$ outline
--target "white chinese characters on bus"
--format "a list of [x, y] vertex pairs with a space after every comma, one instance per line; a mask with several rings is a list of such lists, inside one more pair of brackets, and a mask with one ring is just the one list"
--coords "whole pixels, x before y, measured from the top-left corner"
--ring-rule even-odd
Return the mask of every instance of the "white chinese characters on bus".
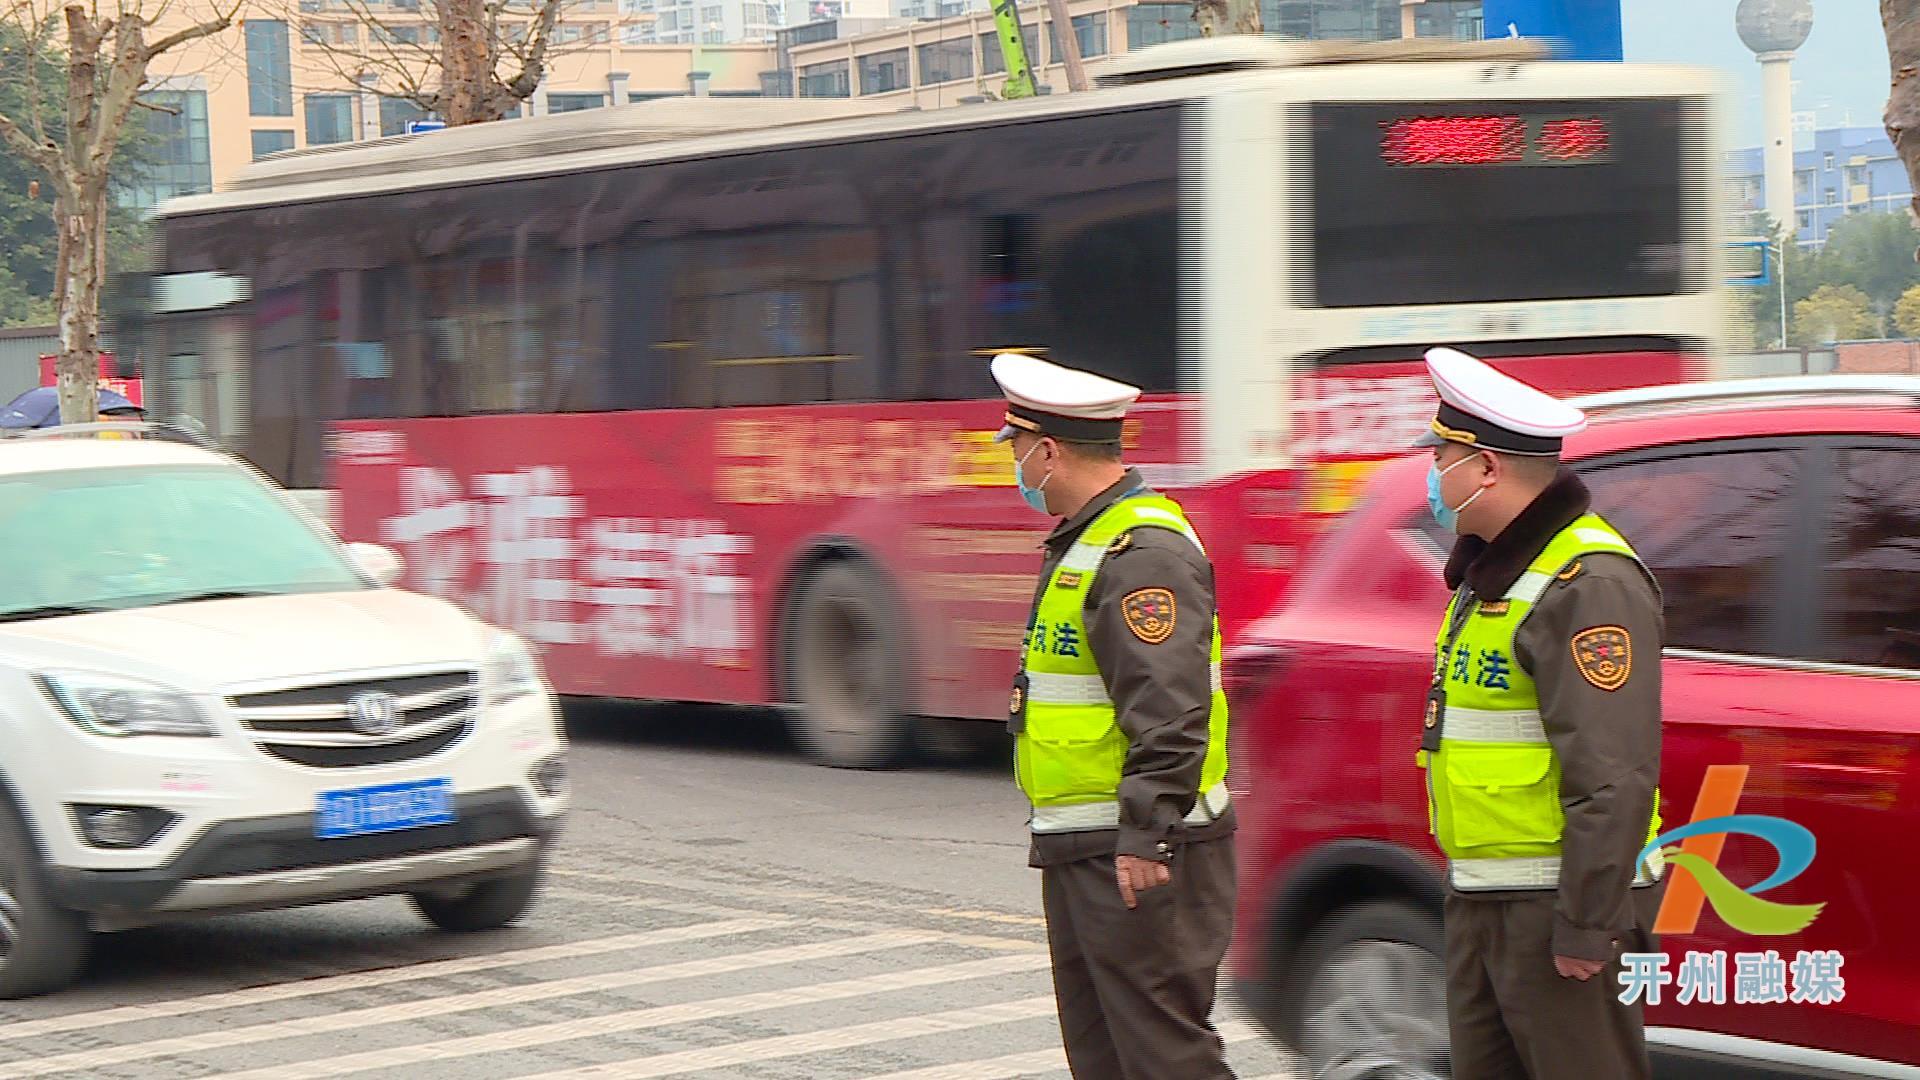
[[711, 662], [745, 659], [748, 646], [750, 580], [739, 570], [738, 559], [751, 551], [750, 538], [724, 531], [720, 523], [707, 521], [656, 521], [644, 519], [601, 519], [593, 522], [593, 553], [588, 563], [592, 599], [599, 610], [593, 629], [594, 643], [606, 654], [698, 659]]
[[465, 600], [461, 588], [471, 556], [471, 531], [479, 522], [478, 508], [465, 497], [458, 479], [448, 470], [426, 467], [404, 467], [398, 475], [400, 514], [382, 523], [382, 540], [401, 549], [414, 582], [421, 590], [453, 601]]
[[381, 524], [381, 537], [402, 549], [415, 587], [467, 607], [544, 645], [588, 645], [605, 655], [658, 657], [737, 666], [746, 660], [752, 638], [749, 579], [739, 561], [751, 552], [751, 540], [712, 520], [588, 518], [584, 498], [574, 494], [567, 471], [550, 465], [474, 477], [474, 499], [449, 470], [414, 466], [398, 471], [400, 512]]
[[584, 513], [584, 500], [569, 494], [568, 478], [560, 468], [538, 467], [516, 472], [478, 476], [476, 482], [487, 501], [484, 554], [487, 567], [480, 610], [484, 617], [544, 644], [573, 644], [579, 640], [574, 612], [576, 589], [576, 522]]

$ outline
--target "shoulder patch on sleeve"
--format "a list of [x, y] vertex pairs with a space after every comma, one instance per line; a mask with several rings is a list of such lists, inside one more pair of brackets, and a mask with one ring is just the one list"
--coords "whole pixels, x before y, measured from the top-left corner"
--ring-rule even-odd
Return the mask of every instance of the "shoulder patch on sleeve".
[[1148, 644], [1161, 644], [1171, 636], [1176, 624], [1176, 609], [1174, 594], [1168, 589], [1155, 587], [1136, 590], [1122, 600], [1121, 611], [1128, 629], [1140, 640]]
[[1120, 533], [1108, 546], [1107, 551], [1109, 555], [1118, 553], [1124, 550], [1132, 544], [1133, 538], [1131, 531]]
[[1623, 627], [1610, 625], [1588, 628], [1574, 635], [1571, 641], [1571, 649], [1577, 669], [1583, 678], [1597, 688], [1611, 692], [1625, 684], [1630, 676], [1632, 659], [1630, 633]]
[[1583, 566], [1581, 560], [1575, 560], [1556, 576], [1558, 581], [1571, 581], [1579, 575], [1583, 571]]

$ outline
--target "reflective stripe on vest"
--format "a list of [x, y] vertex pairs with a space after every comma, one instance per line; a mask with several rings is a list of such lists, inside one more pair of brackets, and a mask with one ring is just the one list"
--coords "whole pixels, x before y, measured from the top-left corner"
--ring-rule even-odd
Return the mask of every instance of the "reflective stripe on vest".
[[[1558, 856], [1526, 858], [1454, 859], [1449, 862], [1449, 883], [1458, 891], [1558, 889], [1561, 860]], [[1666, 863], [1665, 856], [1657, 850], [1637, 871], [1632, 887], [1647, 887], [1658, 883]]]
[[[1184, 536], [1204, 553], [1204, 548], [1177, 504], [1159, 495], [1142, 495], [1118, 500], [1089, 523], [1050, 575], [1030, 619], [1024, 651], [1024, 721], [1015, 746], [1015, 778], [1034, 808], [1035, 831], [1075, 831], [1112, 828], [1119, 823], [1117, 793], [1129, 744], [1119, 725], [1087, 633], [1084, 607], [1110, 548], [1120, 536], [1137, 528], [1163, 528]], [[1227, 710], [1221, 675], [1222, 646], [1216, 614], [1211, 617], [1209, 738], [1198, 788], [1206, 793], [1222, 787], [1221, 799], [1201, 799], [1195, 806], [1201, 824], [1214, 818], [1205, 814], [1210, 803], [1224, 804]]]
[[[1030, 820], [1030, 829], [1037, 833], [1052, 833], [1107, 830], [1118, 827], [1120, 816], [1118, 801], [1099, 802], [1035, 807]], [[1218, 819], [1230, 804], [1230, 797], [1226, 784], [1222, 783], [1203, 793], [1183, 820], [1188, 826], [1202, 826]]]
[[[1637, 559], [1630, 545], [1600, 517], [1589, 513], [1566, 527], [1548, 543], [1502, 597], [1478, 599], [1450, 655], [1445, 653], [1445, 629], [1436, 640], [1436, 661], [1446, 692], [1439, 751], [1417, 755], [1428, 776], [1430, 828], [1450, 862], [1450, 882], [1461, 891], [1557, 888], [1565, 817], [1560, 802], [1560, 766], [1540, 716], [1537, 686], [1521, 666], [1514, 647], [1520, 629], [1546, 590], [1576, 559], [1595, 553], [1614, 553]], [[1658, 860], [1637, 869], [1636, 885], [1658, 880]], [[1658, 790], [1647, 840], [1659, 834]]]

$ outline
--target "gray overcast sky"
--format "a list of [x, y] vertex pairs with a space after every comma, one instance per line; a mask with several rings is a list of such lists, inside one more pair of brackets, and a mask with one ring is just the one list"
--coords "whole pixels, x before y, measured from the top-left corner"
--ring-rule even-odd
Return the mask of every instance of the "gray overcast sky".
[[[1813, 0], [1813, 30], [1794, 60], [1795, 110], [1817, 112], [1818, 126], [1880, 126], [1889, 84], [1889, 66], [1877, 4], [1870, 0]], [[1733, 76], [1730, 147], [1754, 146], [1760, 142], [1758, 65], [1733, 28], [1737, 0], [1622, 0], [1625, 56], [1628, 61], [1676, 61], [1717, 68]]]

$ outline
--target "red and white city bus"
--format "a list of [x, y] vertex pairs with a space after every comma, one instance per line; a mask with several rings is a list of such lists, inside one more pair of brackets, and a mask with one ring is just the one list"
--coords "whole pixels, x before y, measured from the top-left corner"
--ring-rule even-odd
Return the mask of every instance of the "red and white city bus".
[[912, 743], [915, 716], [1001, 718], [1046, 522], [1019, 502], [1005, 449], [990, 442], [1002, 412], [986, 363], [999, 351], [1030, 350], [1145, 387], [1127, 431], [1129, 458], [1189, 508], [1218, 565], [1226, 632], [1271, 607], [1287, 584], [1297, 551], [1373, 464], [1402, 451], [1432, 411], [1419, 353], [1436, 342], [1463, 346], [1566, 394], [1680, 380], [1713, 363], [1719, 326], [1713, 80], [1683, 68], [1512, 60], [1509, 45], [1420, 46], [1421, 58], [1251, 39], [1167, 45], [1113, 61], [1102, 86], [1086, 93], [917, 113], [866, 101], [686, 99], [480, 126], [273, 158], [223, 192], [165, 207], [162, 294], [218, 293], [235, 303], [164, 315], [148, 388], [159, 413], [190, 413], [285, 484], [334, 493], [341, 533], [401, 550], [412, 586], [460, 601], [537, 641], [563, 694], [793, 705], [804, 740], [827, 762], [893, 763]]

